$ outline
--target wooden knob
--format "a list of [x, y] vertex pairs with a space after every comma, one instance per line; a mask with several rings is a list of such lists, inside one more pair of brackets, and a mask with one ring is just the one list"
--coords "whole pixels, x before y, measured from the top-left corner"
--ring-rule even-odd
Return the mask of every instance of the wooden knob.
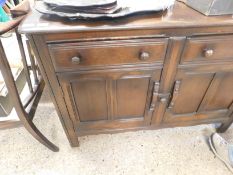
[[147, 52], [141, 52], [140, 55], [139, 59], [143, 61], [144, 60], [146, 60], [150, 58], [150, 54]]
[[214, 50], [212, 49], [206, 49], [204, 52], [205, 57], [210, 57], [214, 54]]
[[76, 64], [80, 64], [81, 60], [81, 58], [76, 56], [74, 57], [72, 57], [71, 61], [72, 59], [72, 63]]

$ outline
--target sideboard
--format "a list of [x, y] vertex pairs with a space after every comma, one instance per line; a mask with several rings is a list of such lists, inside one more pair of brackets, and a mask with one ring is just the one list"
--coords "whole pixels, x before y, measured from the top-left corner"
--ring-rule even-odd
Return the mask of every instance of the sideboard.
[[169, 127], [197, 125], [207, 123], [214, 123], [219, 124], [218, 132], [223, 132], [229, 127], [233, 120], [233, 20], [231, 16], [207, 17], [177, 1], [172, 8], [163, 13], [140, 15], [111, 20], [91, 21], [67, 21], [59, 19], [46, 17], [33, 10], [19, 27], [19, 32], [27, 35], [33, 48], [42, 74], [50, 90], [53, 101], [71, 146], [78, 146], [78, 136], [103, 133], [111, 133], [144, 129], [155, 129]]

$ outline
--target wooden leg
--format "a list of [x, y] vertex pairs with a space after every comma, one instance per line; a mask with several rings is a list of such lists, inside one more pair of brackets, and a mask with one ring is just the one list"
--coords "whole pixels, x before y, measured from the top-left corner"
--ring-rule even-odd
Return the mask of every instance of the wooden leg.
[[17, 114], [20, 120], [28, 132], [36, 139], [41, 143], [53, 151], [56, 152], [60, 149], [57, 147], [46, 138], [37, 128], [33, 123], [28, 114], [25, 110], [19, 96], [11, 70], [1, 42], [1, 39], [0, 41], [0, 69], [5, 82], [7, 88], [9, 93], [11, 96], [12, 101]]
[[[63, 99], [62, 94], [59, 83], [55, 74], [51, 73], [52, 71], [53, 73], [53, 69], [49, 63], [48, 65], [48, 60], [46, 56], [43, 52], [39, 52], [36, 46], [36, 44], [34, 40], [36, 38], [32, 38], [30, 35], [26, 37], [30, 38], [29, 39], [30, 45], [37, 60], [41, 71], [41, 74], [45, 82], [49, 88], [51, 98], [56, 109], [58, 115], [63, 127], [70, 144], [73, 147], [78, 147], [79, 145], [79, 141], [75, 130], [75, 126], [74, 126], [67, 110], [67, 108], [65, 104], [62, 99]], [[39, 45], [42, 44], [41, 46], [45, 46], [44, 40], [39, 37], [36, 39]]]
[[231, 125], [233, 122], [233, 114], [232, 114], [228, 121], [222, 124], [217, 130], [218, 133], [224, 133], [226, 130], [227, 132], [227, 130]]
[[230, 127], [233, 122], [232, 120], [231, 122], [223, 123], [217, 130], [218, 133], [222, 133], [226, 132], [229, 127]]
[[25, 123], [24, 124], [23, 122], [24, 126], [31, 135], [42, 144], [51, 150], [55, 152], [58, 152], [59, 150], [59, 148], [47, 139], [37, 128], [33, 123], [34, 122], [29, 121]]

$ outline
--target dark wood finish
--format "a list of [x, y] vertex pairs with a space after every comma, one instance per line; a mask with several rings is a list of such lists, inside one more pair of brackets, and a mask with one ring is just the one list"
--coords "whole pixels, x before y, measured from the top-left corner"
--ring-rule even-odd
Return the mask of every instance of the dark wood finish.
[[192, 37], [187, 39], [186, 44], [181, 60], [182, 63], [197, 62], [204, 61], [208, 62], [211, 61], [218, 61], [230, 59], [233, 59], [233, 50], [231, 49], [233, 46], [233, 35], [228, 35], [226, 36], [218, 36], [198, 37]]
[[[58, 19], [48, 20], [42, 16], [39, 12], [33, 10], [24, 21], [19, 30], [22, 33], [27, 33], [34, 34], [43, 33], [47, 41], [62, 41], [81, 39], [89, 39], [102, 38], [108, 36], [108, 37], [131, 36], [145, 36], [145, 34], [150, 35], [163, 35], [168, 34], [172, 36], [176, 35], [191, 34], [198, 34], [221, 33], [231, 33], [232, 31], [233, 19], [232, 21], [231, 15], [225, 16], [219, 16], [207, 17], [179, 2], [176, 2], [174, 7], [163, 13], [158, 13], [147, 15], [138, 16], [114, 20], [110, 20], [106, 21], [105, 20], [95, 21], [84, 21], [70, 22], [64, 21], [62, 22]], [[89, 35], [84, 35], [87, 31]], [[61, 35], [57, 35], [58, 32]], [[160, 30], [153, 30], [158, 29]]]
[[[57, 77], [54, 72], [55, 72], [50, 59], [48, 51], [47, 46], [41, 43], [44, 43], [44, 39], [42, 37], [34, 36], [28, 36], [29, 38], [30, 43], [36, 56], [41, 72], [42, 75], [49, 88], [51, 96], [52, 99], [57, 111], [60, 118], [60, 120], [71, 145], [72, 146], [79, 146], [78, 138], [76, 135], [76, 129], [74, 125], [75, 119], [76, 118], [71, 118], [71, 117], [68, 112], [67, 107], [70, 107], [65, 104], [65, 103], [62, 90], [61, 89]], [[35, 44], [34, 40], [38, 41]], [[40, 48], [40, 53], [38, 49], [38, 48]]]
[[[204, 69], [208, 66], [203, 66], [193, 66], [178, 68], [178, 70], [175, 78], [176, 82], [174, 86], [174, 90], [172, 96], [175, 97], [175, 102], [173, 98], [172, 99], [169, 106], [166, 111], [164, 118], [164, 122], [176, 122], [180, 120], [193, 120], [200, 119], [198, 114], [202, 114], [201, 118], [224, 117], [228, 117], [232, 112], [231, 107], [233, 99], [233, 95], [232, 91], [233, 87], [233, 70], [232, 72], [233, 65], [231, 64], [228, 69], [218, 71], [218, 67], [212, 66], [209, 65], [207, 70]], [[177, 82], [180, 82], [178, 90], [177, 87]], [[173, 103], [171, 108], [171, 103]], [[201, 71], [200, 67], [202, 67]]]
[[176, 72], [176, 68], [180, 59], [180, 57], [184, 44], [185, 37], [174, 37], [172, 38], [170, 38], [170, 39], [165, 60], [164, 64], [164, 68], [162, 74], [162, 80], [160, 84], [159, 93], [163, 95], [163, 101], [162, 103], [158, 103], [152, 119], [151, 124], [156, 126], [160, 125], [163, 119], [164, 114], [167, 106], [168, 100], [171, 94], [170, 92], [172, 91], [172, 82], [176, 80], [174, 80]]
[[54, 65], [55, 71], [59, 72], [67, 70], [72, 70], [84, 68], [88, 66], [88, 68], [93, 67], [108, 66], [124, 64], [136, 64], [155, 63], [157, 62], [162, 64], [166, 51], [167, 39], [140, 39], [142, 40], [137, 40], [107, 41], [103, 41], [92, 43], [89, 42], [85, 43], [75, 43], [55, 44], [51, 44], [48, 46], [52, 60]]
[[176, 2], [174, 6], [166, 12], [132, 17], [110, 21], [94, 21], [62, 22], [57, 19], [49, 20], [33, 10], [18, 30], [22, 33], [26, 33], [29, 37], [43, 76], [50, 88], [53, 100], [67, 136], [72, 146], [78, 146], [78, 136], [90, 134], [123, 132], [127, 130], [148, 129], [181, 126], [187, 126], [206, 123], [222, 123], [221, 131], [225, 131], [233, 121], [233, 83], [233, 54], [232, 50], [233, 22], [231, 16], [208, 17], [204, 16], [181, 3]]
[[[65, 73], [58, 74], [58, 78], [64, 93], [66, 103], [69, 103], [70, 108], [70, 112], [76, 120], [75, 124], [79, 127], [84, 128], [92, 128], [92, 130], [102, 129], [103, 127], [109, 130], [114, 129], [119, 129], [122, 127], [127, 127], [128, 125], [139, 126], [150, 125], [151, 113], [153, 113], [153, 109], [150, 109], [152, 101], [151, 100], [153, 95], [152, 92], [155, 82], [159, 82], [160, 78], [161, 68], [151, 67], [152, 68], [136, 69], [129, 70], [131, 69], [112, 70], [96, 71], [89, 73], [82, 74], [82, 73]], [[154, 99], [153, 103], [155, 103]]]
[[174, 106], [177, 100], [179, 94], [181, 83], [180, 79], [179, 81], [178, 79], [176, 82], [175, 80], [175, 85], [174, 85], [172, 97], [170, 102], [168, 106], [169, 109], [172, 109]]

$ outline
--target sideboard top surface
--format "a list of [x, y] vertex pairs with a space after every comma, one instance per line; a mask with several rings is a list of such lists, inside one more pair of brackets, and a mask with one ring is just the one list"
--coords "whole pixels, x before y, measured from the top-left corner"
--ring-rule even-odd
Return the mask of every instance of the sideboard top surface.
[[157, 13], [145, 15], [140, 15], [134, 16], [118, 19], [95, 21], [81, 21], [81, 20], [70, 22], [72, 21], [63, 21], [60, 19], [53, 19], [47, 20], [43, 15], [38, 12], [34, 10], [31, 11], [21, 24], [19, 28], [19, 33], [53, 33], [68, 32], [97, 31], [120, 30], [143, 29], [175, 28], [174, 27], [184, 28], [191, 27], [200, 27], [223, 26], [233, 26], [233, 19], [232, 15], [218, 16], [214, 16], [208, 17], [203, 15], [180, 2], [175, 2], [175, 5], [170, 9], [164, 12]]

